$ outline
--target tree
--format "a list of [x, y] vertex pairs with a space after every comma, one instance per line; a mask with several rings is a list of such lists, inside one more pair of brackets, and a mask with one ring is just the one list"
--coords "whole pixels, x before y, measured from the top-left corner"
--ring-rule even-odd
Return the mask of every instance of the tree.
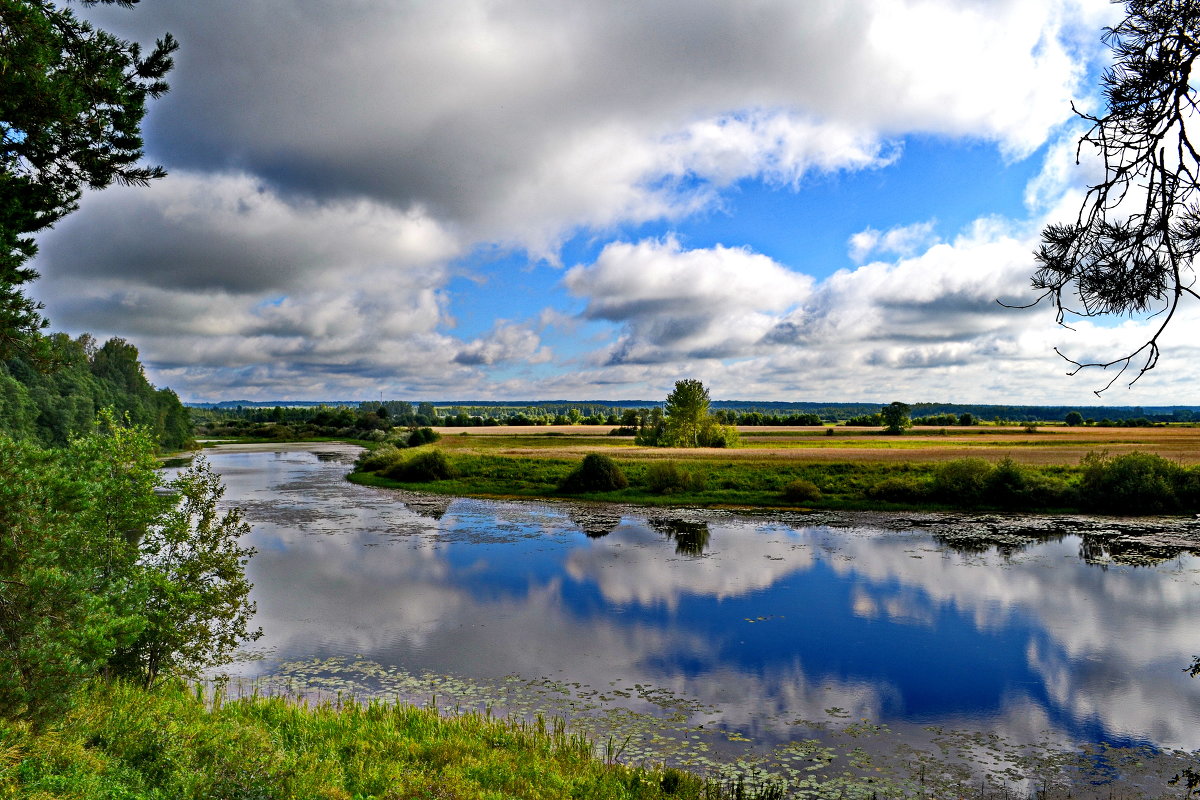
[[67, 448], [46, 449], [0, 436], [0, 717], [26, 719], [36, 724], [60, 718], [81, 682], [104, 671], [148, 683], [165, 674], [193, 674], [201, 667], [225, 662], [236, 645], [257, 635], [247, 629], [253, 609], [243, 567], [251, 552], [237, 543], [246, 529], [238, 511], [219, 514], [220, 482], [201, 461], [171, 484], [175, 496], [165, 496], [154, 440], [147, 429], [120, 427], [111, 413], [105, 413], [91, 435], [74, 439]]
[[238, 644], [259, 638], [261, 631], [248, 627], [256, 605], [248, 599], [251, 586], [245, 575], [245, 565], [255, 550], [241, 546], [238, 539], [250, 531], [238, 507], [220, 514], [217, 507], [225, 488], [204, 459], [200, 458], [168, 486], [178, 500], [145, 529], [133, 578], [143, 599], [141, 614], [144, 626], [134, 641], [118, 650], [109, 663], [114, 672], [151, 686], [163, 675], [195, 677], [201, 669], [228, 663]]
[[1095, 150], [1104, 163], [1104, 180], [1089, 188], [1075, 222], [1049, 225], [1043, 230], [1032, 284], [1043, 293], [1034, 304], [1048, 298], [1055, 305], [1057, 321], [1068, 328], [1068, 317], [1117, 314], [1158, 316], [1158, 320], [1148, 340], [1130, 352], [1108, 361], [1078, 361], [1055, 349], [1072, 367], [1072, 376], [1084, 368], [1121, 368], [1097, 395], [1111, 387], [1131, 366], [1137, 371], [1129, 386], [1157, 364], [1160, 353], [1158, 340], [1176, 314], [1181, 300], [1200, 297], [1194, 289], [1193, 261], [1200, 249], [1200, 154], [1188, 135], [1187, 122], [1197, 112], [1196, 90], [1191, 81], [1192, 65], [1200, 51], [1200, 3], [1195, 0], [1126, 0], [1126, 18], [1103, 35], [1115, 58], [1100, 80], [1106, 105], [1103, 115], [1075, 112], [1092, 126], [1079, 142], [1076, 159], [1086, 144]]
[[[32, 237], [76, 209], [84, 187], [100, 189], [115, 183], [141, 186], [166, 175], [162, 167], [141, 165], [143, 142], [140, 129], [148, 98], [160, 96], [169, 89], [163, 78], [171, 68], [176, 41], [167, 33], [144, 58], [140, 46], [99, 30], [48, 0], [0, 0], [0, 75], [4, 84], [0, 96], [0, 358], [17, 351], [27, 352], [39, 340], [29, 335], [45, 327], [40, 304], [24, 295], [21, 287], [38, 276], [26, 263], [37, 251]], [[139, 0], [79, 0], [86, 6], [102, 3], [131, 7]]]
[[880, 413], [881, 421], [886, 433], [900, 435], [905, 428], [911, 427], [910, 411], [911, 407], [904, 403], [895, 401], [882, 408]]
[[1070, 427], [1074, 427], [1082, 425], [1084, 423], [1084, 419], [1081, 413], [1077, 411], [1071, 411], [1066, 414], [1064, 420], [1065, 424]]
[[666, 397], [665, 410], [668, 434], [673, 442], [686, 446], [699, 447], [699, 438], [704, 424], [707, 419], [710, 400], [708, 391], [699, 380], [685, 379], [676, 382], [673, 391]]

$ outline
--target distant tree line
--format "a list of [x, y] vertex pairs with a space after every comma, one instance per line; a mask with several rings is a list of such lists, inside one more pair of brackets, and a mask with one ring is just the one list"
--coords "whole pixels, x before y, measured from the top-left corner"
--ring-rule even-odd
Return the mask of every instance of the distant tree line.
[[0, 362], [0, 433], [20, 441], [32, 441], [50, 447], [66, 447], [72, 439], [90, 434], [100, 409], [111, 408], [120, 423], [146, 428], [161, 449], [176, 450], [189, 447], [193, 441], [189, 414], [171, 389], [156, 389], [145, 377], [136, 347], [117, 337], [99, 345], [89, 333], [74, 339], [61, 332], [40, 338], [37, 358], [19, 352]]

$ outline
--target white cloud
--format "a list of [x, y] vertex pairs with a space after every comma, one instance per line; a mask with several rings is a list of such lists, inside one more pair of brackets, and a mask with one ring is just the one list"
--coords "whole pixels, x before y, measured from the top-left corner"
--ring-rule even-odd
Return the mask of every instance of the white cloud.
[[921, 246], [927, 246], [937, 240], [934, 234], [934, 220], [902, 226], [897, 226], [882, 232], [870, 227], [851, 236], [849, 242], [849, 254], [852, 261], [860, 262], [872, 254], [882, 255], [889, 254], [901, 256], [910, 256]]
[[614, 363], [664, 360], [692, 355], [715, 357], [740, 354], [769, 331], [775, 319], [770, 312], [784, 312], [810, 295], [813, 279], [786, 269], [769, 258], [742, 248], [715, 247], [685, 251], [676, 239], [609, 244], [592, 265], [571, 268], [563, 282], [573, 294], [587, 298], [584, 317], [623, 323], [626, 333], [605, 358]]

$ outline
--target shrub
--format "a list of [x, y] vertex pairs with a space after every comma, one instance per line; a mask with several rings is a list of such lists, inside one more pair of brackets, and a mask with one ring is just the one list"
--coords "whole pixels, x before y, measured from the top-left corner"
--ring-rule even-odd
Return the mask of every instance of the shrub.
[[933, 490], [936, 495], [948, 501], [965, 504], [979, 503], [983, 498], [989, 476], [993, 468], [989, 462], [981, 458], [963, 458], [943, 463], [936, 470], [933, 482]]
[[1083, 474], [1080, 485], [1081, 499], [1085, 506], [1098, 510], [1128, 514], [1148, 514], [1178, 509], [1180, 502], [1180, 489], [1186, 498], [1194, 482], [1192, 474], [1177, 463], [1151, 453], [1133, 452], [1111, 457], [1106, 453], [1090, 453], [1082, 459]]
[[407, 447], [416, 447], [433, 443], [441, 439], [441, 435], [429, 427], [419, 427], [410, 431], [407, 441]]
[[873, 499], [895, 502], [909, 502], [920, 501], [927, 498], [930, 492], [928, 483], [914, 476], [895, 476], [883, 479], [868, 489], [867, 494]]
[[443, 452], [439, 450], [429, 450], [417, 454], [406, 460], [399, 461], [386, 471], [382, 473], [385, 477], [406, 482], [427, 482], [454, 478], [458, 474]]
[[1030, 482], [1027, 471], [1010, 457], [1005, 457], [986, 475], [984, 493], [988, 501], [997, 505], [1006, 506], [1018, 505], [1028, 501]]
[[705, 477], [698, 472], [682, 469], [673, 461], [653, 462], [646, 470], [645, 477], [646, 485], [654, 492], [660, 494], [667, 494], [685, 491], [697, 491], [703, 489], [706, 482]]
[[740, 441], [740, 437], [736, 427], [730, 425], [710, 424], [704, 426], [699, 435], [699, 445], [703, 447], [720, 448], [729, 448], [736, 447]]
[[822, 495], [820, 489], [810, 480], [800, 478], [791, 481], [785, 487], [783, 491], [783, 496], [787, 501], [802, 503], [819, 501]]
[[611, 491], [628, 487], [628, 480], [618, 465], [610, 457], [600, 454], [588, 454], [583, 460], [580, 465], [562, 480], [559, 487], [563, 491], [577, 493], [584, 492]]
[[403, 454], [398, 448], [390, 444], [385, 444], [372, 451], [366, 451], [357, 459], [355, 467], [356, 471], [369, 472], [377, 472], [389, 469], [403, 459]]

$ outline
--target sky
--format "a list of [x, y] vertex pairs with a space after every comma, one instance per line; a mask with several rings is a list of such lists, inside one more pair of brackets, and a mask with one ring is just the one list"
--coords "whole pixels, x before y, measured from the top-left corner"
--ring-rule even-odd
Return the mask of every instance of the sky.
[[1105, 0], [509, 0], [255, 0], [143, 0], [134, 10], [99, 5], [76, 13], [146, 46], [169, 30], [181, 43], [168, 95], [153, 102], [144, 126], [147, 159], [170, 173], [149, 188], [113, 187], [86, 195], [79, 210], [39, 237], [37, 296], [56, 331], [122, 337], [138, 347], [149, 379], [191, 401], [296, 399], [659, 399], [683, 377], [703, 380], [714, 399], [743, 400], [1161, 405], [1197, 403], [1200, 319], [1190, 307], [1165, 335], [1160, 365], [1128, 389], [1123, 380], [1097, 399], [1112, 372], [1071, 375], [1054, 347], [1078, 360], [1110, 360], [1138, 347], [1149, 334], [1145, 319], [1078, 320], [1063, 328], [1046, 302], [1025, 311], [1000, 306], [1032, 302], [1033, 252], [1044, 224], [1074, 220], [1095, 164], [1074, 162], [1081, 126], [1071, 108], [1098, 109], [1096, 79], [1109, 57], [1099, 35], [1123, 10]]

